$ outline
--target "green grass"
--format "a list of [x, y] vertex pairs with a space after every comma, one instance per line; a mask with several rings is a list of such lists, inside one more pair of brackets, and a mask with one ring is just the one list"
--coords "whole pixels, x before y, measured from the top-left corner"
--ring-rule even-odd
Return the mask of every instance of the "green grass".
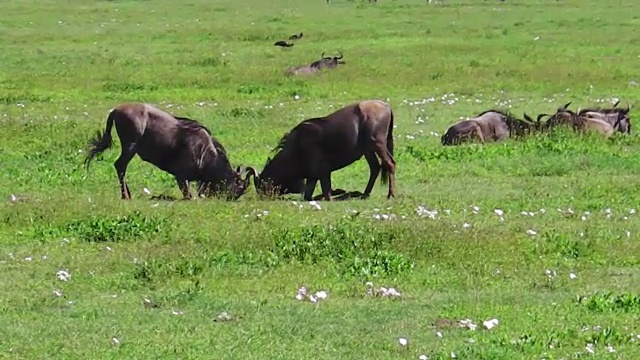
[[[640, 138], [635, 134], [605, 139], [565, 132], [496, 144], [441, 147], [439, 135], [454, 121], [489, 109], [508, 107], [519, 116], [550, 112], [570, 100], [572, 110], [617, 98], [637, 106], [639, 3], [627, 0], [610, 3], [592, 0], [450, 1], [443, 7], [416, 0], [380, 0], [378, 4], [355, 1], [206, 1], [11, 1], [4, 1], [0, 18], [0, 190], [0, 357], [15, 359], [159, 359], [416, 359], [423, 353], [434, 359], [450, 358], [453, 351], [459, 359], [570, 359], [589, 355], [584, 346], [593, 342], [597, 359], [640, 357], [635, 335], [640, 332], [639, 213]], [[143, 101], [204, 122], [228, 150], [233, 165], [262, 166], [280, 137], [297, 123], [367, 97], [389, 100], [396, 115], [397, 198], [387, 201], [384, 185], [377, 183], [369, 200], [322, 203], [320, 211], [297, 197], [278, 201], [259, 200], [253, 188], [239, 200], [152, 201], [146, 193], [180, 196], [173, 177], [135, 157], [127, 173], [134, 200], [122, 202], [113, 163], [119, 152], [119, 145], [96, 160], [88, 173], [82, 167], [86, 141], [105, 126], [108, 111], [123, 101]], [[343, 51], [347, 65], [306, 78], [285, 78], [286, 68], [315, 61], [322, 52]], [[333, 174], [334, 188], [363, 191], [369, 174], [365, 160]], [[328, 292], [328, 298], [314, 304], [294, 299], [300, 286]], [[400, 290], [401, 298], [366, 297], [367, 282]], [[441, 319], [468, 319], [479, 325], [477, 331], [431, 325]], [[289, 50], [276, 49], [272, 43], [302, 31], [305, 37]], [[481, 331], [482, 320], [500, 319], [497, 328]], [[61, 269], [72, 275], [66, 282], [56, 278]], [[226, 311], [234, 321], [213, 321]], [[408, 347], [398, 345], [400, 336], [409, 339]], [[7, 200], [12, 194], [21, 199], [14, 204]]]

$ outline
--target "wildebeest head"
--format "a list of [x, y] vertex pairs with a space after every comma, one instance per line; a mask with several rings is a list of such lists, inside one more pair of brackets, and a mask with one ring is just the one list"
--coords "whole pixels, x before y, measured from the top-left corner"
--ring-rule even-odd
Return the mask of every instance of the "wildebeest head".
[[347, 62], [340, 60], [343, 59], [343, 55], [340, 51], [339, 54], [341, 55], [337, 56], [329, 57], [325, 57], [325, 52], [323, 52], [320, 60], [315, 61], [309, 65], [311, 67], [320, 69], [325, 68], [334, 68], [338, 66], [338, 64], [344, 64]]
[[305, 179], [295, 174], [296, 167], [291, 165], [294, 160], [291, 155], [280, 151], [273, 159], [268, 158], [263, 169], [262, 173], [258, 173], [254, 168], [251, 173], [254, 177], [254, 184], [257, 194], [264, 197], [276, 196], [304, 192]]

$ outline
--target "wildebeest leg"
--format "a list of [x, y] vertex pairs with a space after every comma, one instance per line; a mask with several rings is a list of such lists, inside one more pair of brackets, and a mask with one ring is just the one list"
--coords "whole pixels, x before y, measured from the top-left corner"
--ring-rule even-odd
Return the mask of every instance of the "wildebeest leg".
[[135, 154], [135, 143], [131, 143], [127, 145], [122, 144], [121, 154], [114, 163], [121, 189], [121, 193], [122, 199], [127, 200], [131, 200], [131, 194], [125, 179], [126, 171], [128, 164], [131, 160]]
[[388, 194], [387, 198], [395, 197], [395, 168], [396, 166], [395, 161], [392, 156], [389, 152], [384, 144], [384, 137], [383, 140], [375, 142], [375, 152], [380, 158], [382, 162], [381, 165], [386, 171], [388, 174]]
[[304, 197], [303, 197], [305, 201], [310, 201], [314, 198], [312, 197], [318, 180], [311, 178], [307, 178], [305, 186]]
[[187, 180], [176, 177], [176, 181], [183, 195], [183, 199], [186, 200], [190, 200], [193, 198], [189, 188], [189, 183]]
[[329, 201], [331, 201], [332, 192], [331, 183], [331, 179], [330, 174], [321, 178], [320, 177], [320, 182], [322, 191], [324, 198], [324, 200]]
[[370, 168], [370, 175], [369, 180], [362, 196], [363, 200], [364, 199], [368, 198], [372, 190], [376, 180], [380, 172], [381, 166], [379, 161], [375, 154], [371, 152], [365, 154], [365, 158]]

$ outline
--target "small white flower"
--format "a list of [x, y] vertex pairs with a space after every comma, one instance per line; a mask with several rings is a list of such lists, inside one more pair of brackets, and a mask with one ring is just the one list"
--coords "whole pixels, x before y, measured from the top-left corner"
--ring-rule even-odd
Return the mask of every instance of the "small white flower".
[[118, 338], [114, 337], [111, 340], [112, 345], [117, 346], [121, 345], [120, 344], [120, 340]]
[[592, 343], [588, 343], [585, 348], [589, 353], [593, 354], [595, 353], [594, 344]]
[[428, 356], [423, 354], [424, 355], [421, 355], [417, 358], [420, 360], [429, 360], [429, 357]]
[[313, 207], [314, 207], [318, 210], [321, 210], [321, 206], [315, 201], [310, 201], [309, 204], [310, 205]]
[[62, 291], [61, 291], [57, 289], [53, 291], [53, 294], [57, 297], [61, 297], [63, 295]]
[[537, 232], [533, 230], [530, 229], [525, 232], [529, 235], [533, 235], [532, 236], [537, 234]]
[[471, 227], [471, 224], [465, 222], [462, 226], [463, 228], [467, 228]]
[[319, 291], [315, 293], [315, 297], [319, 299], [326, 299], [328, 295], [326, 291]]
[[151, 192], [148, 188], [144, 187], [143, 190], [146, 194], [150, 195], [151, 193]]
[[499, 216], [503, 216], [504, 212], [503, 210], [499, 209], [494, 209], [494, 213]]
[[569, 276], [570, 279], [576, 279], [577, 277], [577, 275], [573, 273], [570, 273]]
[[184, 312], [179, 310], [175, 311], [177, 310], [172, 310], [172, 314], [175, 315], [184, 315]]
[[408, 340], [405, 338], [399, 338], [399, 340], [398, 340], [401, 346], [406, 346], [408, 344]]
[[608, 352], [612, 353], [616, 351], [612, 346], [608, 345], [606, 348]]
[[70, 280], [71, 276], [66, 270], [61, 270], [56, 273], [56, 277], [60, 280], [62, 281], [66, 281]]
[[495, 319], [488, 320], [483, 322], [483, 327], [488, 330], [492, 329], [493, 328], [499, 324], [499, 320], [494, 318]]
[[439, 330], [437, 333], [436, 331], [436, 336], [440, 338], [444, 337], [443, 336], [443, 335]]

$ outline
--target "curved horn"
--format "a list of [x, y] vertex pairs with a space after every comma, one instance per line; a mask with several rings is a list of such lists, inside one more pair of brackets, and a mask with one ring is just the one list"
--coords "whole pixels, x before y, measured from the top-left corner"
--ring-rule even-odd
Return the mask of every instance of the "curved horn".
[[532, 122], [533, 121], [529, 115], [525, 113], [523, 113], [524, 117], [524, 119], [530, 122]]
[[537, 117], [536, 121], [539, 122], [540, 122], [543, 117], [547, 117], [551, 115], [543, 113], [541, 115], [540, 113]]
[[621, 100], [617, 100], [613, 106], [613, 108], [617, 107], [619, 105], [620, 101]]
[[323, 52], [321, 56], [322, 59], [332, 59], [329, 57], [330, 58], [325, 57], [325, 52]]
[[244, 171], [246, 172], [245, 181], [249, 179], [252, 174], [254, 178], [254, 185], [257, 189], [257, 182], [259, 177], [259, 173], [258, 172], [254, 167], [248, 166], [249, 167], [245, 167]]
[[338, 60], [343, 58], [343, 54], [339, 51], [337, 52], [341, 55], [338, 57], [336, 57], [334, 58]]
[[568, 107], [568, 106], [573, 102], [571, 101], [565, 104], [565, 105], [558, 109], [562, 110], [566, 110]]

